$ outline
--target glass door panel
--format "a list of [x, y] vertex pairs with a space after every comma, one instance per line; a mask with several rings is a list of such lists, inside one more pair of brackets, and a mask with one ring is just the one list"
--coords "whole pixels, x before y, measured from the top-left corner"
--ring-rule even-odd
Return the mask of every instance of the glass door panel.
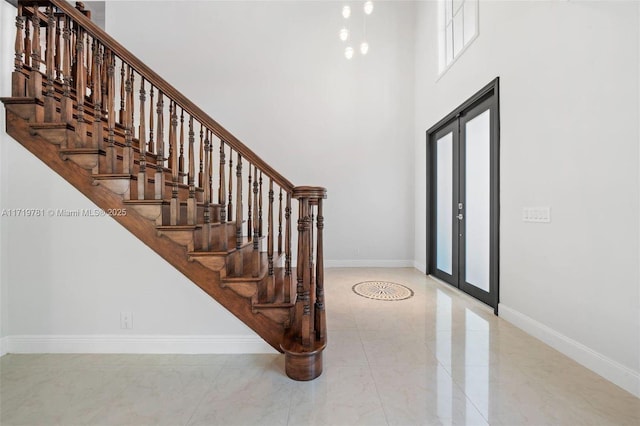
[[444, 136], [438, 139], [436, 143], [436, 179], [437, 183], [436, 188], [436, 267], [447, 274], [453, 275], [452, 265], [453, 257], [452, 248], [453, 250], [453, 133], [449, 132]]
[[490, 118], [491, 110], [486, 110], [465, 124], [465, 206], [465, 274], [464, 278], [467, 283], [488, 292], [490, 288], [490, 198], [491, 194], [490, 177], [490, 141], [491, 137]]

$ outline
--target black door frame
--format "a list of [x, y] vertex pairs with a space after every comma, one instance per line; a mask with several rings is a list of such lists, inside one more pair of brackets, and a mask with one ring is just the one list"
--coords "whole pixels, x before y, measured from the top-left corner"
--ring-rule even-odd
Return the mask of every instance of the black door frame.
[[[499, 242], [500, 204], [499, 200], [500, 140], [499, 82], [499, 77], [496, 78], [429, 129], [426, 133], [426, 163], [427, 167], [426, 180], [426, 188], [427, 192], [426, 203], [427, 220], [426, 225], [427, 234], [426, 247], [426, 256], [427, 274], [435, 273], [435, 239], [432, 235], [435, 228], [436, 215], [433, 214], [436, 203], [435, 199], [436, 193], [431, 189], [434, 178], [436, 160], [431, 151], [432, 141], [436, 140], [436, 134], [441, 135], [444, 128], [448, 128], [465, 116], [467, 112], [486, 102], [494, 112], [491, 122], [492, 142], [490, 148], [490, 251], [490, 294], [494, 295], [493, 300], [482, 300], [482, 290], [474, 291], [471, 286], [457, 285], [464, 291], [486, 303], [494, 308], [494, 313], [498, 316], [499, 290]], [[456, 199], [453, 204], [458, 204]]]

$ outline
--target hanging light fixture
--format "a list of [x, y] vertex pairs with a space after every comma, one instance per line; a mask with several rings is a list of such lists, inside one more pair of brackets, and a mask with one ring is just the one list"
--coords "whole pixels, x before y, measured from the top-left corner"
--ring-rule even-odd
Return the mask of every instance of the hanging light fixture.
[[360, 44], [360, 51], [362, 55], [366, 55], [369, 49], [369, 44], [365, 41]]
[[372, 1], [369, 0], [364, 3], [364, 11], [366, 15], [370, 15], [372, 12], [374, 7]]
[[351, 10], [350, 6], [346, 5], [345, 5], [342, 10], [342, 16], [346, 19], [348, 19], [351, 15]]
[[349, 46], [345, 48], [345, 56], [347, 59], [351, 59], [353, 57], [354, 53], [354, 49], [350, 46]]
[[349, 38], [349, 30], [345, 27], [344, 27], [340, 30], [339, 34], [340, 40], [345, 41]]

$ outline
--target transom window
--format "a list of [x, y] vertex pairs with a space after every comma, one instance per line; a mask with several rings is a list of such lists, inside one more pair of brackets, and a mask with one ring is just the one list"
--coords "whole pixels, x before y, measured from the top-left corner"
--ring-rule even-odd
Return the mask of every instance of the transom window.
[[442, 74], [478, 35], [478, 0], [439, 0], [438, 14], [439, 30], [439, 72]]

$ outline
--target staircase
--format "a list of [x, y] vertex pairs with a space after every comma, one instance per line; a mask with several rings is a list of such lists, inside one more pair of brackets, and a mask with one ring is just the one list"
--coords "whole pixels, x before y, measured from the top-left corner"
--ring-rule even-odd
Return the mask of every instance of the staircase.
[[[12, 97], [1, 99], [6, 108], [6, 132], [256, 332], [274, 348], [285, 354], [286, 374], [294, 380], [312, 380], [322, 373], [322, 354], [327, 340], [323, 282], [323, 199], [327, 198], [325, 188], [293, 185], [226, 130], [92, 22], [80, 2], [75, 8], [63, 0], [19, 1], [16, 21], [15, 68], [12, 74]], [[292, 233], [293, 203], [297, 201], [297, 237]]]

